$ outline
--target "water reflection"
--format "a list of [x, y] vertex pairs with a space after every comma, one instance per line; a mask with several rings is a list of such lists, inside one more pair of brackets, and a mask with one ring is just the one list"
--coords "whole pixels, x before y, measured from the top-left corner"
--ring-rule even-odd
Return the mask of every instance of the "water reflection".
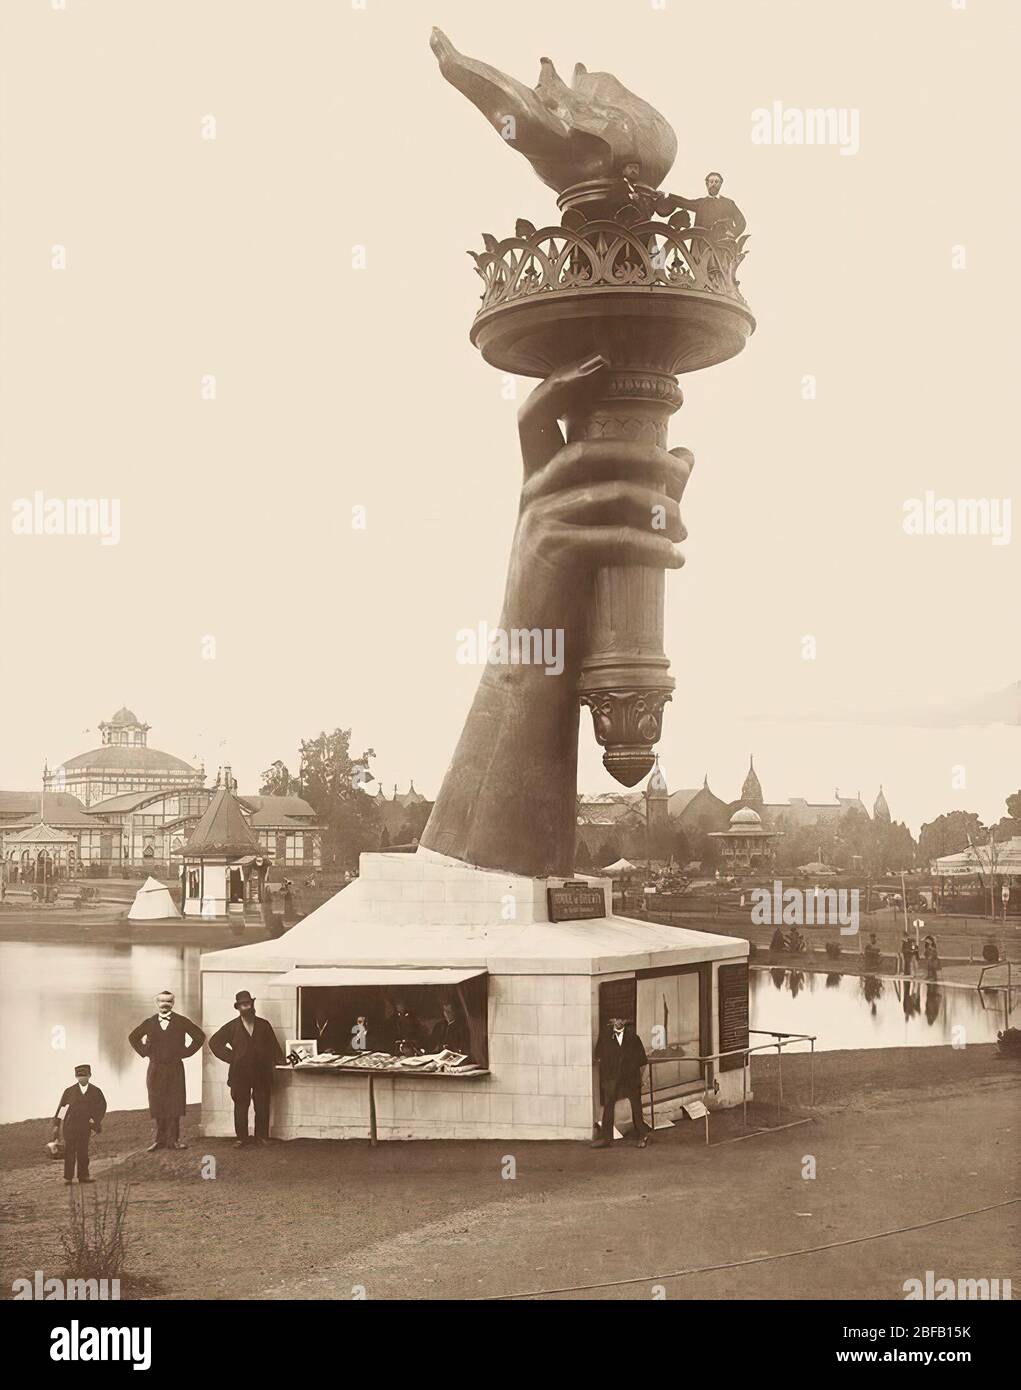
[[[0, 1046], [5, 1063], [0, 1073], [0, 1123], [52, 1114], [77, 1062], [89, 1062], [112, 1110], [146, 1107], [145, 1064], [126, 1043], [129, 1030], [154, 1011], [153, 996], [163, 987], [175, 991], [178, 1010], [199, 1023], [199, 949], [136, 944], [114, 945], [0, 943]], [[993, 1042], [1006, 1023], [1004, 992], [945, 987], [932, 982], [863, 976], [818, 975], [797, 969], [751, 968], [751, 1027], [817, 1034], [819, 1050], [950, 1044], [954, 1027], [964, 1025], [968, 1041]], [[200, 1053], [185, 1062], [188, 1102], [200, 1100], [202, 1058]], [[53, 1047], [54, 1029], [65, 1029], [65, 1047]], [[1021, 992], [1013, 991], [1012, 1008]]]
[[[817, 1035], [817, 1049], [830, 1050], [951, 1044], [954, 1028], [963, 1026], [970, 1042], [995, 1042], [998, 1029], [1005, 1027], [1005, 1000], [1002, 991], [981, 993], [971, 988], [946, 987], [929, 981], [827, 974], [823, 991], [815, 992], [815, 974], [774, 968], [750, 970], [751, 1027]], [[1015, 1009], [1020, 991], [1014, 990], [1009, 1006]]]
[[[62, 1089], [73, 1081], [73, 1066], [84, 1061], [92, 1065], [94, 1082], [104, 1091], [111, 1110], [146, 1107], [145, 1064], [129, 1047], [126, 1035], [137, 1023], [154, 1012], [153, 996], [164, 987], [176, 993], [176, 1009], [199, 1022], [199, 948], [132, 944], [104, 946], [75, 944], [0, 942], [0, 1052], [5, 1064], [0, 1072], [0, 1123], [53, 1114]], [[199, 1101], [201, 1092], [201, 1057], [200, 1053], [185, 1062], [187, 1101]]]

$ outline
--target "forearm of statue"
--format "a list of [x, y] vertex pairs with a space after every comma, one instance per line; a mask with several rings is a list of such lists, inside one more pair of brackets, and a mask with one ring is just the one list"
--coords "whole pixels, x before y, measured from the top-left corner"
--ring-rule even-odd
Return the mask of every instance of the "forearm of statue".
[[[425, 847], [469, 863], [540, 877], [572, 874], [576, 823], [576, 774], [579, 713], [577, 687], [594, 572], [602, 564], [632, 564], [676, 568], [683, 562], [675, 545], [683, 536], [678, 503], [693, 460], [685, 449], [671, 453], [645, 442], [595, 439], [566, 444], [558, 421], [569, 413], [581, 413], [596, 391], [607, 362], [599, 356], [554, 374], [532, 392], [519, 417], [525, 479], [510, 563], [500, 630], [513, 653], [512, 634], [526, 630], [533, 634], [528, 662], [495, 661], [487, 666], [421, 842]], [[666, 525], [654, 530], [653, 516], [666, 510]], [[542, 638], [542, 661], [536, 661], [536, 630]]]
[[[571, 873], [573, 863], [577, 742], [579, 713], [576, 691], [577, 662], [557, 674], [546, 675], [543, 665], [492, 665], [485, 670], [421, 843], [427, 847], [475, 865], [506, 868], [536, 876]], [[501, 618], [502, 632], [513, 626]]]

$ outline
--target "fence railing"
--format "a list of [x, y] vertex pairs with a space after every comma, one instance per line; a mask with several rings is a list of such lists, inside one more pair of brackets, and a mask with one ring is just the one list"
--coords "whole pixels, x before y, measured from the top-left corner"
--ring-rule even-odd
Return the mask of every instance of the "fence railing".
[[815, 1106], [814, 1072], [814, 1054], [817, 1035], [788, 1033], [775, 1030], [749, 1029], [749, 1035], [769, 1036], [774, 1041], [716, 1053], [681, 1057], [649, 1057], [650, 1077], [649, 1103], [651, 1125], [655, 1130], [655, 1097], [653, 1069], [656, 1065], [681, 1061], [701, 1063], [703, 1073], [702, 1102], [705, 1109], [705, 1145], [710, 1143], [710, 1111], [707, 1103], [710, 1092], [715, 1093], [715, 1078], [708, 1065], [730, 1057], [742, 1057], [742, 1106], [743, 1124], [747, 1130], [748, 1076], [751, 1053], [776, 1049], [778, 1060], [777, 1120], [782, 1118], [782, 1051], [784, 1046], [807, 1041], [810, 1045], [810, 1108]]

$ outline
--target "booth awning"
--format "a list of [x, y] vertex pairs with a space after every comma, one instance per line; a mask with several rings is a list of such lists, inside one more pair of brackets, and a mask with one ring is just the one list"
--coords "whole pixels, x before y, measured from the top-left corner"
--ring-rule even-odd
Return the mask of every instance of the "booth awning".
[[276, 983], [303, 987], [380, 986], [394, 987], [420, 985], [454, 985], [486, 974], [485, 969], [418, 968], [388, 967], [298, 967], [284, 974]]

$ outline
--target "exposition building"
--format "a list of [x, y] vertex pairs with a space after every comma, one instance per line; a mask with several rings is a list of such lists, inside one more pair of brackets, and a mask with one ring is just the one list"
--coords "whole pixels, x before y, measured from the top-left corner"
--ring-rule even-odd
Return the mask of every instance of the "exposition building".
[[[70, 758], [53, 769], [44, 769], [42, 792], [0, 791], [0, 864], [7, 883], [37, 883], [83, 876], [104, 877], [143, 872], [170, 879], [181, 874], [180, 852], [207, 811], [216, 790], [230, 778], [230, 768], [221, 769], [214, 786], [206, 787], [204, 768], [148, 746], [149, 725], [124, 706], [107, 721], [100, 721], [101, 746]], [[239, 806], [260, 853], [284, 871], [318, 870], [322, 862], [322, 828], [308, 802], [300, 796], [240, 795]]]

